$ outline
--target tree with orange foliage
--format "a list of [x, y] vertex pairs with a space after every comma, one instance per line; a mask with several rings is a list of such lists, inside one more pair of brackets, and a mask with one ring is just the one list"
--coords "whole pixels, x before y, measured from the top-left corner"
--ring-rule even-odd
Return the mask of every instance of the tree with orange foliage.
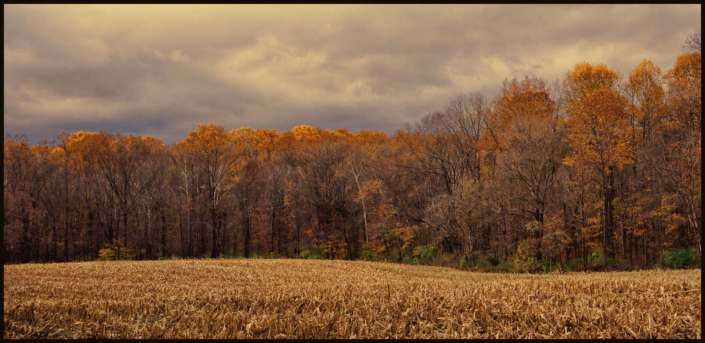
[[673, 68], [667, 72], [665, 77], [668, 86], [667, 103], [670, 108], [669, 115], [669, 120], [678, 122], [684, 129], [691, 128], [696, 131], [701, 131], [701, 118], [702, 114], [701, 91], [701, 54], [697, 52], [678, 56]]
[[317, 257], [410, 260], [416, 247], [436, 244], [443, 257], [482, 257], [499, 269], [497, 256], [509, 261], [521, 241], [523, 256], [543, 262], [582, 262], [582, 268], [606, 262], [609, 255], [630, 259], [631, 264], [654, 264], [668, 249], [700, 247], [701, 225], [701, 53], [692, 51], [678, 57], [672, 69], [665, 73], [645, 59], [624, 78], [603, 64], [579, 63], [551, 86], [537, 76], [505, 80], [500, 94], [491, 103], [479, 92], [452, 97], [445, 106], [389, 137], [383, 132], [297, 126], [280, 135], [276, 130], [242, 128], [229, 132], [219, 125], [200, 125], [182, 141], [169, 148], [155, 138], [127, 137], [119, 134], [79, 132], [31, 147], [21, 139], [6, 138], [4, 160], [4, 250], [9, 262], [78, 260], [97, 256], [101, 246], [117, 238], [141, 260], [174, 254], [218, 257], [228, 246], [239, 253], [309, 254]]
[[219, 233], [218, 216], [220, 202], [226, 190], [223, 186], [223, 181], [228, 174], [232, 172], [231, 169], [239, 159], [239, 154], [234, 143], [234, 138], [232, 134], [228, 133], [222, 125], [216, 125], [210, 123], [207, 125], [199, 124], [197, 130], [190, 131], [188, 137], [183, 141], [174, 145], [183, 148], [194, 156], [196, 162], [206, 174], [207, 180], [206, 184], [209, 197], [209, 208], [211, 216], [212, 249], [211, 252], [212, 256], [218, 256], [219, 254], [217, 237]]
[[624, 259], [628, 249], [632, 256], [636, 247], [635, 241], [646, 231], [641, 227], [654, 224], [652, 214], [660, 204], [660, 200], [658, 169], [662, 167], [657, 161], [659, 155], [657, 145], [658, 138], [662, 132], [664, 116], [664, 91], [662, 85], [662, 74], [660, 68], [650, 61], [645, 59], [631, 71], [624, 85], [624, 95], [628, 101], [627, 110], [627, 121], [630, 126], [630, 141], [635, 151], [633, 167], [625, 170], [618, 182], [622, 187], [617, 188], [615, 211], [616, 219], [620, 225], [616, 225], [618, 234], [621, 238], [620, 247]]
[[563, 86], [565, 93], [567, 102], [569, 107], [577, 106], [581, 99], [598, 90], [606, 89], [615, 91], [618, 86], [618, 81], [620, 77], [619, 73], [609, 68], [603, 64], [596, 64], [594, 65], [584, 62], [575, 65], [573, 69], [567, 72], [563, 82]]
[[634, 137], [643, 140], [649, 140], [652, 138], [655, 124], [660, 121], [664, 96], [661, 78], [661, 69], [650, 61], [644, 59], [630, 74], [626, 86], [627, 95], [630, 99], [632, 104], [630, 111], [630, 116], [637, 126], [637, 128], [641, 133], [640, 137]]
[[659, 142], [660, 150], [658, 163], [663, 166], [663, 176], [666, 181], [667, 189], [675, 193], [680, 210], [687, 215], [687, 221], [691, 230], [688, 234], [696, 240], [701, 255], [701, 157], [702, 153], [701, 144], [701, 119], [702, 113], [701, 90], [701, 56], [699, 52], [694, 52], [678, 56], [673, 68], [667, 72], [666, 77], [668, 88], [666, 95], [666, 104], [667, 108], [663, 134]]
[[615, 170], [621, 170], [625, 165], [633, 162], [633, 148], [629, 143], [624, 101], [605, 88], [584, 97], [570, 114], [568, 142], [574, 152], [573, 156], [566, 158], [564, 163], [577, 169], [585, 175], [593, 175], [590, 179], [598, 185], [603, 197], [603, 248], [605, 252], [603, 256], [603, 263], [606, 264], [608, 227], [612, 222], [613, 181]]
[[533, 233], [537, 243], [538, 259], [542, 258], [541, 247], [544, 234], [545, 218], [551, 201], [555, 201], [557, 172], [567, 149], [563, 142], [564, 132], [554, 114], [554, 107], [544, 80], [526, 77], [521, 83], [516, 80], [505, 81], [502, 92], [494, 102], [494, 109], [492, 119], [493, 133], [502, 152], [498, 155], [498, 177], [513, 186], [507, 195], [521, 212], [515, 214], [535, 221]]

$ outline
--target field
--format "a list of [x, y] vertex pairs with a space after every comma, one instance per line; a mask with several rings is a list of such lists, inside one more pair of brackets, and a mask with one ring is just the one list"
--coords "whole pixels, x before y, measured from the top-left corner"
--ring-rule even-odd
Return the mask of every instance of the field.
[[175, 261], [111, 262], [11, 265], [4, 266], [4, 338], [312, 338], [686, 338], [701, 339], [701, 270], [651, 271], [552, 275], [498, 274], [471, 273], [447, 268], [366, 262], [298, 260], [179, 260]]

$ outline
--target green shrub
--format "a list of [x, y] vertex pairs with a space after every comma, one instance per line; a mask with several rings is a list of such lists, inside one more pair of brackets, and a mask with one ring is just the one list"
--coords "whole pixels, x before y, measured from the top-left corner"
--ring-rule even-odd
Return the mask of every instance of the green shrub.
[[411, 256], [409, 255], [405, 255], [403, 258], [403, 262], [404, 264], [417, 265], [419, 261]]
[[394, 262], [401, 262], [402, 260], [402, 258], [400, 250], [397, 248], [395, 247], [391, 249], [390, 254], [390, 260]]
[[488, 253], [486, 261], [491, 265], [494, 266], [498, 266], [500, 263], [500, 259], [493, 255]]
[[565, 271], [572, 271], [577, 269], [580, 263], [580, 259], [574, 259], [566, 262], [563, 266]]
[[552, 273], [556, 271], [566, 271], [566, 268], [567, 269], [565, 265], [560, 263], [554, 263], [549, 260], [545, 260], [547, 259], [541, 261], [541, 270], [545, 273]]
[[301, 258], [314, 259], [324, 259], [323, 252], [325, 250], [326, 246], [325, 244], [318, 245], [320, 246], [313, 245], [313, 248], [307, 251], [305, 258], [303, 251], [300, 255]]
[[662, 259], [665, 267], [673, 269], [678, 268], [685, 268], [690, 267], [695, 265], [697, 260], [697, 254], [694, 248], [682, 248], [675, 250], [667, 251], [663, 251], [662, 255]]
[[309, 259], [318, 259], [316, 260], [324, 259], [324, 257], [322, 254], [323, 249], [320, 247], [315, 247], [314, 245], [314, 249], [309, 251], [309, 253], [307, 257]]
[[504, 258], [495, 256], [491, 254], [485, 254], [480, 251], [475, 251], [461, 258], [460, 265], [462, 268], [471, 267], [477, 270], [493, 269], [493, 267], [499, 267], [501, 264], [506, 262]]
[[223, 256], [224, 258], [231, 259], [236, 259], [243, 258], [239, 255], [234, 253], [234, 249], [233, 251], [232, 249], [228, 251], [227, 255]]
[[304, 251], [303, 251], [299, 254], [299, 258], [304, 259], [308, 259], [310, 254], [310, 251], [306, 250]]
[[460, 261], [460, 267], [463, 268], [469, 267], [472, 263], [471, 260], [472, 258], [468, 256], [463, 256]]
[[429, 244], [425, 246], [419, 246], [414, 249], [415, 255], [418, 255], [421, 261], [425, 262], [431, 260], [432, 260], [436, 257], [437, 253], [437, 251], [436, 247], [432, 244]]
[[369, 246], [366, 242], [363, 247], [363, 249], [360, 254], [360, 259], [367, 261], [373, 261], [374, 259], [372, 252], [369, 248]]
[[622, 265], [626, 265], [629, 264], [629, 261], [625, 259], [621, 259], [611, 258], [608, 257], [606, 263], [607, 261], [607, 265], [614, 266]]
[[589, 256], [588, 257], [588, 264], [595, 265], [602, 265], [603, 261], [603, 251], [602, 247], [595, 247], [597, 248], [593, 248]]

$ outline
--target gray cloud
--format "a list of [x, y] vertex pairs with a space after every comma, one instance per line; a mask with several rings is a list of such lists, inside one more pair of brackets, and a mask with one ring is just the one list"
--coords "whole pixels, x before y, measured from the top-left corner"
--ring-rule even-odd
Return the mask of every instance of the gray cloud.
[[504, 79], [534, 74], [553, 82], [578, 62], [603, 63], [625, 75], [646, 57], [666, 71], [673, 64], [688, 33], [700, 31], [700, 5], [371, 5], [237, 5], [215, 6], [181, 5], [5, 5], [4, 28], [4, 134], [27, 134], [32, 145], [43, 138], [53, 139], [61, 130], [105, 131], [157, 137], [170, 144], [179, 141], [200, 123], [217, 122], [232, 130], [241, 127], [274, 128], [281, 132], [301, 124], [336, 129], [393, 131], [433, 110], [442, 108], [449, 98], [459, 93], [479, 91], [490, 97], [498, 93]]

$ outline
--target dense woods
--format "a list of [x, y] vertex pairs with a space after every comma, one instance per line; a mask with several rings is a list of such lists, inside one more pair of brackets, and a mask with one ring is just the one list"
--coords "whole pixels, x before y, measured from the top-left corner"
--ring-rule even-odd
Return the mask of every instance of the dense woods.
[[555, 85], [535, 76], [505, 80], [499, 95], [492, 99], [476, 92], [452, 97], [447, 105], [390, 136], [379, 132], [320, 129], [302, 125], [285, 132], [246, 128], [230, 130], [216, 124], [200, 125], [171, 148], [158, 139], [99, 132], [60, 133], [54, 140], [31, 146], [21, 137], [4, 138], [4, 263], [94, 260], [106, 246], [118, 249], [116, 258], [153, 259], [160, 257], [253, 256], [406, 261], [434, 249], [454, 262], [481, 259], [523, 262], [517, 265], [573, 263], [584, 266], [619, 261], [646, 267], [660, 262], [664, 251], [693, 247], [701, 255], [701, 58], [699, 49], [681, 55], [666, 73], [646, 59], [626, 75], [601, 64], [578, 63]]

